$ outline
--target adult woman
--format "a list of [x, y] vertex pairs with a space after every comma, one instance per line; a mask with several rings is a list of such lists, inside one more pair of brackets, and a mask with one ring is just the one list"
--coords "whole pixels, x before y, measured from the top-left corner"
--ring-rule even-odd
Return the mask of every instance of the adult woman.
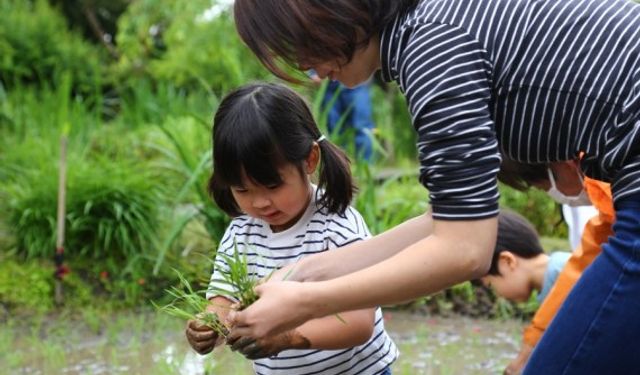
[[380, 68], [384, 79], [397, 82], [406, 98], [418, 136], [421, 181], [429, 189], [432, 211], [372, 239], [323, 257], [311, 257], [297, 268], [293, 280], [328, 280], [310, 283], [270, 282], [258, 288], [261, 298], [256, 305], [237, 315], [238, 331], [251, 336], [261, 336], [295, 326], [308, 319], [340, 311], [407, 300], [486, 273], [495, 236], [498, 193], [495, 178], [500, 163], [499, 148], [511, 159], [527, 163], [545, 163], [576, 159], [582, 151], [581, 168], [588, 177], [612, 182], [617, 221], [614, 238], [603, 247], [603, 253], [582, 277], [534, 353], [526, 371], [533, 373], [622, 373], [633, 371], [640, 346], [632, 344], [640, 333], [640, 241], [640, 61], [640, 5], [624, 0], [507, 1], [497, 0], [350, 1], [346, 0], [235, 0], [235, 16], [239, 35], [273, 73], [288, 78], [278, 64], [279, 58], [303, 70], [311, 67], [320, 75], [354, 87]]

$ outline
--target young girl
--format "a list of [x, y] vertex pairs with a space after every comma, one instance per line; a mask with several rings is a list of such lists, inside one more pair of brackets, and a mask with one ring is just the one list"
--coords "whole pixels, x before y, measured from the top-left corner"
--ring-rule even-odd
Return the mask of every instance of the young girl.
[[[349, 205], [354, 189], [351, 178], [348, 160], [344, 153], [321, 135], [305, 102], [291, 90], [276, 84], [258, 83], [242, 87], [227, 95], [221, 103], [215, 116], [213, 134], [213, 174], [208, 187], [219, 207], [234, 217], [219, 246], [210, 286], [217, 288], [227, 288], [220, 273], [229, 268], [221, 254], [233, 256], [235, 242], [240, 250], [247, 254], [250, 275], [263, 278], [284, 265], [297, 262], [300, 258], [362, 240], [370, 236], [367, 227], [359, 213]], [[278, 335], [257, 340], [230, 336], [227, 342], [253, 361], [256, 374], [390, 374], [390, 365], [398, 357], [397, 349], [385, 331], [381, 311], [377, 308], [340, 313], [340, 319], [334, 316], [317, 319]], [[208, 353], [221, 341], [214, 332], [191, 320], [186, 331], [191, 346], [201, 354]], [[224, 297], [211, 294], [209, 309], [218, 313], [224, 319], [232, 302]], [[312, 185], [309, 177], [320, 167], [318, 188]]]
[[420, 180], [430, 192], [431, 212], [373, 238], [338, 251], [305, 259], [290, 280], [328, 280], [310, 283], [270, 282], [256, 288], [262, 298], [248, 309], [234, 315], [238, 332], [255, 337], [278, 332], [310, 319], [340, 311], [402, 301], [434, 292], [461, 281], [482, 276], [488, 269], [495, 240], [499, 195], [495, 177], [500, 165], [500, 150], [516, 162], [545, 163], [579, 159], [585, 176], [611, 183], [616, 211], [615, 234], [603, 248], [603, 252], [583, 274], [535, 350], [525, 374], [636, 373], [640, 345], [640, 231], [640, 4], [627, 0], [255, 0], [235, 0], [234, 9], [237, 29], [242, 39], [271, 71], [286, 79], [288, 75], [278, 64], [283, 61], [302, 70], [313, 69], [320, 75], [352, 87], [364, 82], [378, 69], [386, 81], [395, 81], [405, 96], [418, 137]]

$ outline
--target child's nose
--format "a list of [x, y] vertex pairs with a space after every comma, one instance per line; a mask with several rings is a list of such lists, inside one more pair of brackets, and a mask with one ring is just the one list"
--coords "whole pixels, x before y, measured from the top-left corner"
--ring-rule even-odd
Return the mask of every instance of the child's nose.
[[254, 198], [252, 202], [253, 207], [259, 209], [267, 207], [270, 205], [270, 200], [265, 197], [261, 196], [258, 196]]

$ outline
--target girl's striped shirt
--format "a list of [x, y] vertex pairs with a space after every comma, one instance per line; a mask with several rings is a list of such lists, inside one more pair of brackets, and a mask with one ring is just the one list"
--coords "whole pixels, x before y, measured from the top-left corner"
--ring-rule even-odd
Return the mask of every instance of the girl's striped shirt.
[[[366, 239], [370, 236], [367, 226], [359, 213], [350, 207], [342, 214], [328, 214], [312, 200], [304, 214], [295, 225], [285, 231], [273, 233], [268, 224], [261, 220], [247, 216], [236, 217], [228, 227], [219, 246], [211, 281], [210, 289], [221, 288], [230, 291], [229, 287], [224, 283], [220, 273], [228, 271], [228, 266], [221, 254], [232, 256], [234, 252], [234, 243], [238, 243], [238, 250], [247, 254], [250, 275], [256, 278], [265, 278], [273, 271], [309, 255], [334, 249], [358, 241]], [[254, 361], [255, 374], [274, 375], [304, 375], [321, 374], [325, 375], [350, 374], [380, 374], [396, 360], [399, 351], [385, 330], [381, 308], [375, 310], [375, 324], [372, 336], [364, 345], [340, 350], [286, 350], [273, 357]], [[209, 293], [207, 297], [211, 299], [215, 294]]]

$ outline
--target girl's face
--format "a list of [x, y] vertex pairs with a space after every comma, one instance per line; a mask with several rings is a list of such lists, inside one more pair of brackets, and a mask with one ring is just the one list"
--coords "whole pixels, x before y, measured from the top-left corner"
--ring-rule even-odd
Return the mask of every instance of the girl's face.
[[347, 87], [352, 88], [357, 86], [367, 81], [381, 66], [380, 60], [379, 41], [378, 37], [371, 38], [367, 46], [356, 51], [351, 61], [345, 63], [335, 60], [332, 61], [303, 63], [300, 64], [300, 69], [306, 71], [311, 69], [315, 70], [320, 79], [324, 79], [337, 80]]
[[[243, 186], [231, 186], [231, 192], [241, 211], [252, 217], [261, 219], [269, 224], [273, 232], [279, 232], [287, 229], [294, 225], [303, 214], [308, 206], [312, 195], [312, 189], [308, 175], [302, 175], [297, 167], [291, 163], [278, 170], [283, 183], [276, 186], [265, 186], [253, 183], [249, 178], [243, 178]], [[315, 170], [318, 161], [319, 151], [315, 144], [309, 157], [305, 162], [305, 173], [312, 174]]]

